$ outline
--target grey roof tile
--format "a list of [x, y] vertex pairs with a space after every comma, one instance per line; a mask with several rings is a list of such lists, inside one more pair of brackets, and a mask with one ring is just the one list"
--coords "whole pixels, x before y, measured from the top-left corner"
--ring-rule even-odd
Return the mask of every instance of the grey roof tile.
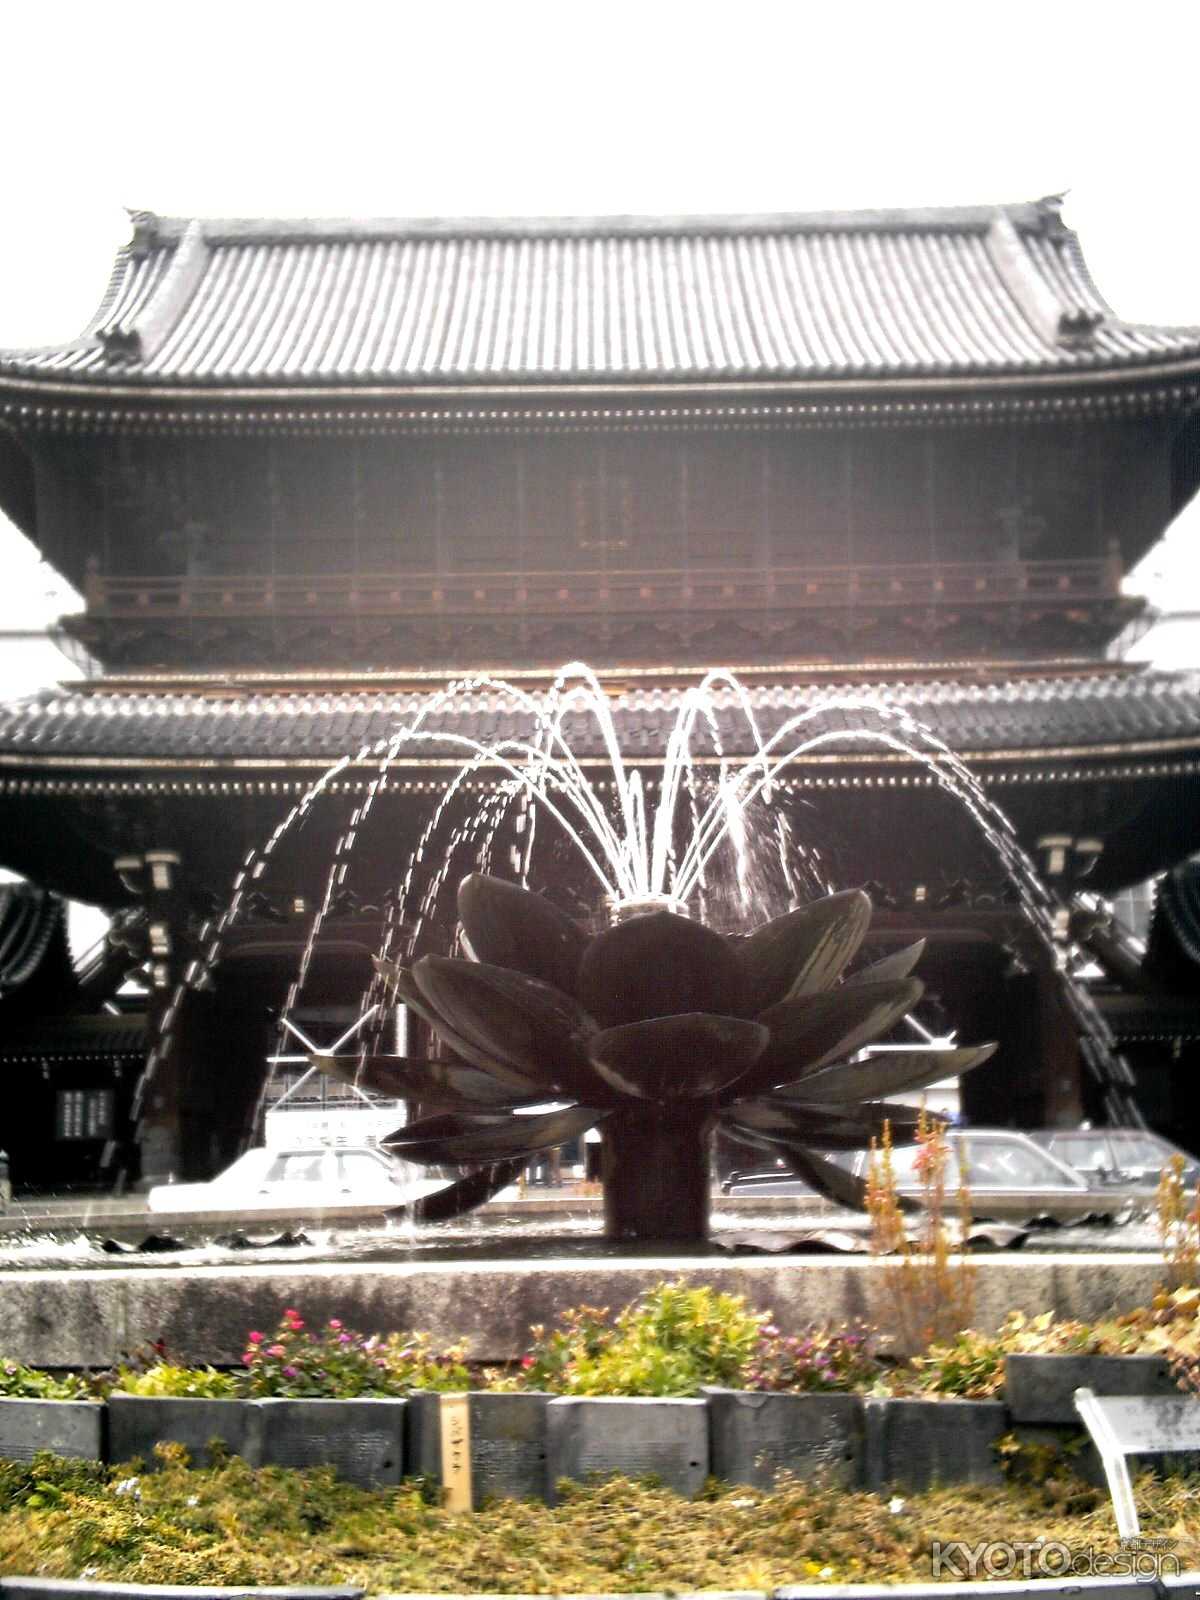
[[[119, 764], [166, 759], [184, 764], [216, 759], [333, 761], [343, 755], [382, 750], [390, 739], [431, 708], [430, 694], [377, 691], [275, 691], [222, 700], [218, 691], [182, 687], [156, 692], [110, 687], [53, 690], [0, 707], [0, 760], [7, 766], [110, 758]], [[789, 719], [815, 707], [823, 707], [796, 737], [833, 732], [824, 753], [870, 753], [883, 747], [861, 737], [863, 729], [896, 729], [895, 720], [847, 702], [872, 702], [909, 715], [936, 739], [962, 752], [1043, 752], [1200, 741], [1200, 672], [1172, 673], [1126, 669], [1103, 676], [1060, 674], [970, 684], [949, 680], [856, 684], [772, 684], [751, 686], [748, 695], [763, 736], [770, 739]], [[404, 765], [465, 753], [465, 741], [530, 740], [534, 719], [505, 693], [491, 689], [476, 692], [425, 716], [425, 733], [453, 738], [402, 739], [398, 753]], [[660, 758], [681, 701], [680, 690], [636, 689], [611, 699], [622, 748], [629, 757]], [[720, 751], [734, 757], [753, 753], [747, 724], [730, 691], [716, 694], [716, 722]], [[594, 718], [574, 710], [563, 722], [567, 740], [580, 757], [603, 757], [604, 745]], [[714, 754], [717, 748], [701, 717], [693, 745], [698, 754]]]
[[158, 386], [382, 386], [908, 377], [1077, 371], [1190, 360], [1200, 355], [1200, 329], [1151, 328], [1121, 322], [1095, 289], [1074, 235], [1062, 225], [1056, 200], [1020, 206], [803, 216], [399, 222], [225, 222], [136, 215], [134, 241], [119, 254], [104, 303], [83, 336], [62, 348], [0, 354], [0, 375]]

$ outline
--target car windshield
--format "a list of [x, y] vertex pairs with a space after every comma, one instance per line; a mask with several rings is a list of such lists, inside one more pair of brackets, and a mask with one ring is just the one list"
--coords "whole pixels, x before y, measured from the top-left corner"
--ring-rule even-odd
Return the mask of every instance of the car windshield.
[[261, 1148], [254, 1148], [244, 1153], [213, 1181], [222, 1185], [229, 1184], [238, 1187], [257, 1184], [262, 1181], [264, 1171], [269, 1162], [269, 1152]]
[[1151, 1137], [1134, 1134], [1129, 1136], [1120, 1135], [1114, 1136], [1114, 1147], [1118, 1165], [1131, 1166], [1160, 1167], [1166, 1165], [1175, 1152], [1168, 1146]]
[[1115, 1163], [1106, 1136], [1093, 1133], [1082, 1133], [1056, 1137], [1050, 1141], [1050, 1150], [1059, 1159], [1080, 1170], [1110, 1170]]
[[964, 1140], [968, 1183], [978, 1187], [1014, 1188], [1063, 1187], [1070, 1185], [1070, 1179], [1043, 1153], [1034, 1146], [1014, 1139], [968, 1139]]
[[[970, 1188], [1062, 1188], [1071, 1186], [1071, 1180], [1052, 1161], [1033, 1146], [1016, 1139], [992, 1138], [972, 1138], [965, 1136], [952, 1140], [947, 1175], [947, 1187], [956, 1187], [959, 1158], [963, 1162], [965, 1179]], [[917, 1189], [921, 1186], [915, 1168], [919, 1147], [915, 1145], [894, 1149], [892, 1159], [897, 1186], [903, 1189]]]
[[266, 1173], [265, 1183], [320, 1182], [324, 1175], [325, 1152], [319, 1149], [311, 1151], [289, 1152], [277, 1156]]
[[367, 1151], [344, 1151], [338, 1153], [339, 1181], [344, 1185], [371, 1183], [376, 1184], [394, 1176], [383, 1160]]

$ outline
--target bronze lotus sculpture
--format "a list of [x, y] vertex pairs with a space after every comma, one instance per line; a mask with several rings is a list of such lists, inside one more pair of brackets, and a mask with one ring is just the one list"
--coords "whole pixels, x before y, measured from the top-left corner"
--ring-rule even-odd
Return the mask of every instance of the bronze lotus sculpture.
[[[715, 1130], [786, 1161], [811, 1186], [844, 1203], [858, 1200], [857, 1183], [830, 1156], [867, 1146], [888, 1121], [897, 1143], [913, 1135], [917, 1113], [886, 1098], [971, 1069], [992, 1056], [994, 1045], [935, 1052], [895, 1050], [856, 1062], [849, 1058], [890, 1031], [918, 1002], [924, 987], [912, 974], [921, 943], [849, 972], [870, 923], [871, 901], [857, 889], [818, 899], [742, 935], [727, 936], [668, 909], [628, 913], [594, 936], [537, 893], [476, 873], [461, 883], [457, 905], [470, 960], [427, 955], [408, 967], [379, 963], [401, 1000], [433, 1029], [447, 1051], [446, 1059], [321, 1057], [318, 1065], [361, 1086], [419, 1102], [421, 1116], [394, 1134], [387, 1145], [410, 1163], [497, 1168], [505, 1178], [530, 1156], [600, 1126], [606, 1232], [612, 1240], [701, 1241], [707, 1237], [711, 1143]], [[459, 1186], [459, 1201], [485, 1198], [495, 1185], [484, 1174]]]

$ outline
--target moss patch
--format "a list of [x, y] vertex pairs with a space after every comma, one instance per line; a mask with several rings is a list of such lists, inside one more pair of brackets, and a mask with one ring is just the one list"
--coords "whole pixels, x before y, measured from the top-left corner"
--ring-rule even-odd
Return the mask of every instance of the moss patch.
[[[620, 1479], [571, 1491], [559, 1507], [504, 1501], [473, 1515], [449, 1516], [425, 1498], [417, 1484], [371, 1493], [340, 1482], [329, 1470], [250, 1469], [237, 1458], [207, 1470], [189, 1470], [178, 1447], [166, 1447], [163, 1471], [144, 1476], [133, 1466], [109, 1468], [42, 1457], [32, 1466], [0, 1462], [0, 1574], [100, 1578], [117, 1581], [235, 1584], [351, 1582], [375, 1593], [390, 1591], [544, 1593], [706, 1589], [766, 1589], [790, 1581], [916, 1581], [930, 1578], [929, 1547], [933, 1539], [1061, 1540], [1069, 1546], [1115, 1551], [1118, 1543], [1107, 1496], [1068, 1474], [997, 1490], [959, 1488], [904, 1498], [901, 1506], [889, 1497], [791, 1484], [770, 1493], [721, 1486], [698, 1502]], [[1184, 1570], [1200, 1566], [1200, 1477], [1156, 1480], [1145, 1474], [1137, 1487], [1144, 1532], [1169, 1538]]]

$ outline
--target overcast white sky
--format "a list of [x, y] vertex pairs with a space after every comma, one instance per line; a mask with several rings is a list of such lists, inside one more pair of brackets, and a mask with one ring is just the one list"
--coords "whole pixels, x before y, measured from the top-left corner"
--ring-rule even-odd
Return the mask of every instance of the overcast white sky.
[[[206, 0], [206, 4], [46, 1], [6, 13], [0, 131], [0, 347], [69, 338], [90, 317], [127, 229], [123, 206], [204, 215], [421, 215], [783, 210], [1011, 201], [1069, 189], [1067, 219], [1078, 229], [1102, 290], [1124, 318], [1200, 324], [1200, 221], [1196, 201], [1196, 86], [1200, 7], [1149, 0], [1117, 7], [1071, 0], [809, 4], [528, 0], [444, 0], [437, 5]], [[62, 608], [23, 541], [0, 525], [0, 626], [20, 626]], [[1200, 607], [1200, 510], [1192, 509], [1148, 564], [1172, 603]]]

